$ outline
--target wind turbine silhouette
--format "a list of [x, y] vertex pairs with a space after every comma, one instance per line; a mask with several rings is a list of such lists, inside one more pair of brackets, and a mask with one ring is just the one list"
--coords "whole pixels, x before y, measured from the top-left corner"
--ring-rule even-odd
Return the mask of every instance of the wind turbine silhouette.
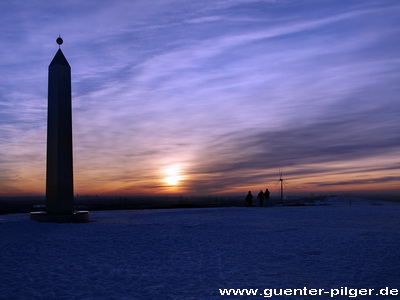
[[279, 171], [279, 176], [280, 174], [279, 180], [276, 182], [275, 187], [280, 181], [280, 192], [281, 202], [283, 205], [283, 188], [284, 182], [286, 185], [286, 181], [285, 183], [284, 180], [282, 177], [282, 172], [280, 168]]

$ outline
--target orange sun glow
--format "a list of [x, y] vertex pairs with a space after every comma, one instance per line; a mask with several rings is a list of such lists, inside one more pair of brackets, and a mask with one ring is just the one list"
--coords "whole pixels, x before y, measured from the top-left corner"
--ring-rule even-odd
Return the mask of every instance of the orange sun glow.
[[180, 181], [182, 177], [180, 174], [180, 170], [177, 166], [173, 166], [168, 168], [165, 170], [166, 177], [164, 179], [164, 180], [168, 185], [173, 186], [177, 186]]

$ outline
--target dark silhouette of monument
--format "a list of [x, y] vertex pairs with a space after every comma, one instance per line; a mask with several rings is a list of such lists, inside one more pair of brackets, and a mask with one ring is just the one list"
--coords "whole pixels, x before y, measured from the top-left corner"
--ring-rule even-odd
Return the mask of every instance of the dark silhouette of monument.
[[[32, 212], [30, 215], [33, 220], [44, 222], [85, 222], [89, 221], [89, 214], [85, 211], [74, 211], [73, 174], [72, 126], [71, 85], [71, 68], [63, 53], [59, 48], [49, 66], [48, 81], [48, 108], [47, 131], [47, 150], [46, 173], [46, 212]], [[57, 44], [61, 45], [63, 41], [60, 36], [57, 40]]]

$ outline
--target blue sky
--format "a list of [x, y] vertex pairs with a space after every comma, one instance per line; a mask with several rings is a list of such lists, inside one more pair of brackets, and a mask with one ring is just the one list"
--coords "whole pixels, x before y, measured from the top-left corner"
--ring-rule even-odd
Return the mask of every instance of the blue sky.
[[269, 188], [274, 189], [280, 168], [290, 184], [289, 189], [292, 193], [330, 191], [388, 190], [399, 191], [400, 173], [400, 100], [400, 5], [399, 1], [283, 0], [212, 0], [196, 1], [182, 0], [144, 1], [5, 1], [0, 4], [1, 41], [0, 134], [0, 194], [44, 194], [45, 178], [47, 91], [47, 68], [58, 48], [55, 40], [60, 34], [65, 41], [61, 48], [72, 68], [75, 192], [102, 194], [182, 193], [189, 194], [232, 193]]

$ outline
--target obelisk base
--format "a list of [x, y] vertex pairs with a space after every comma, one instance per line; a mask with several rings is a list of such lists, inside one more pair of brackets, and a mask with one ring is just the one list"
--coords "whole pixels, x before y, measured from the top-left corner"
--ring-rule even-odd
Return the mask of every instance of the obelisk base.
[[73, 213], [67, 214], [51, 214], [44, 211], [40, 211], [38, 212], [31, 212], [30, 215], [30, 220], [33, 220], [39, 222], [63, 223], [86, 223], [90, 221], [89, 218], [89, 212], [87, 211], [74, 211]]

